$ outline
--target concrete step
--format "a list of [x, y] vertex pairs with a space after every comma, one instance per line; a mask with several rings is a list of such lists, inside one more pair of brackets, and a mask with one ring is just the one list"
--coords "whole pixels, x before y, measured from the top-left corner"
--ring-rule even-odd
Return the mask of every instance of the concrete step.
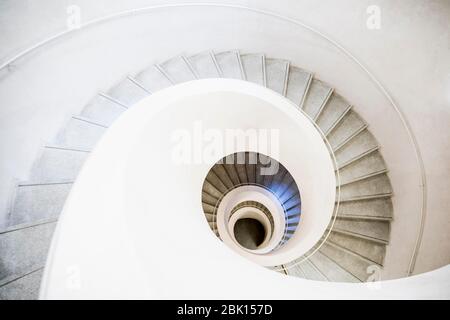
[[202, 202], [202, 204], [203, 210], [205, 214], [213, 214], [215, 210], [215, 206], [208, 204], [209, 203]]
[[217, 62], [222, 72], [223, 77], [225, 78], [244, 79], [244, 75], [240, 58], [238, 51], [226, 51], [224, 52], [216, 53], [215, 56]]
[[221, 78], [221, 71], [219, 68], [214, 55], [212, 52], [204, 52], [188, 57], [188, 60], [198, 77], [199, 79], [214, 78]]
[[326, 135], [333, 127], [337, 125], [337, 124], [350, 109], [350, 104], [342, 97], [335, 92], [333, 92], [329, 98], [325, 106], [316, 121], [317, 124]]
[[238, 185], [240, 182], [238, 174], [235, 166], [233, 165], [235, 164], [223, 164], [223, 166], [231, 180], [233, 184], [234, 185]]
[[333, 90], [329, 86], [322, 82], [316, 79], [313, 79], [310, 85], [305, 99], [303, 104], [303, 108], [304, 112], [310, 116], [315, 121], [325, 106], [327, 101], [331, 95]]
[[345, 282], [356, 283], [360, 282], [360, 280], [345, 270], [337, 264], [332, 260], [319, 251], [315, 252], [309, 259], [312, 264], [326, 277], [328, 281], [339, 282]]
[[156, 65], [153, 65], [148, 68], [137, 74], [133, 78], [149, 92], [154, 93], [162, 89], [172, 86], [173, 84], [169, 78], [163, 73], [161, 71]]
[[341, 198], [344, 202], [346, 199], [381, 194], [392, 193], [392, 188], [388, 177], [386, 173], [382, 173], [365, 179], [343, 185], [340, 186]]
[[387, 198], [379, 198], [356, 201], [341, 202], [339, 206], [338, 212], [338, 216], [344, 217], [347, 216], [359, 216], [372, 217], [376, 218], [378, 217], [387, 219], [392, 218], [393, 211], [392, 202], [390, 198], [386, 197]]
[[115, 102], [101, 95], [97, 95], [89, 104], [85, 106], [80, 115], [85, 118], [87, 118], [108, 128], [121, 114], [127, 110], [126, 106]]
[[361, 132], [345, 145], [335, 152], [336, 159], [340, 169], [349, 164], [361, 158], [372, 150], [378, 147], [378, 143], [370, 132], [366, 129]]
[[290, 65], [289, 70], [287, 86], [286, 91], [286, 97], [299, 107], [302, 106], [304, 98], [306, 98], [306, 94], [310, 84], [312, 80], [312, 74], [294, 66]]
[[[320, 272], [316, 266], [312, 264], [310, 260], [308, 259], [303, 262], [299, 265], [304, 274], [306, 279], [320, 281], [328, 281], [328, 279]], [[287, 270], [288, 274], [290, 271], [290, 266]]]
[[227, 192], [228, 188], [226, 186], [221, 180], [219, 176], [213, 171], [215, 170], [210, 170], [206, 178], [208, 181], [210, 183], [219, 191], [223, 194]]
[[1, 287], [33, 271], [43, 267], [45, 265], [47, 253], [50, 245], [51, 239], [56, 225], [56, 221], [51, 223], [45, 223], [29, 227], [18, 229], [11, 228], [5, 231], [0, 233], [0, 286]]
[[345, 114], [345, 115], [334, 128], [328, 133], [327, 138], [334, 151], [340, 144], [343, 143], [367, 124], [360, 118], [358, 114], [352, 110], [351, 110]]
[[57, 145], [66, 148], [70, 149], [85, 150], [92, 150], [97, 142], [105, 131], [106, 127], [102, 125], [81, 117], [73, 116], [63, 128], [57, 135], [51, 143], [53, 145]]
[[356, 236], [360, 235], [365, 237], [367, 239], [371, 239], [380, 241], [388, 243], [389, 239], [390, 227], [390, 221], [383, 220], [352, 219], [344, 218], [337, 217], [332, 230], [341, 231], [352, 234]]
[[379, 151], [377, 150], [363, 157], [349, 165], [339, 170], [340, 180], [342, 185], [373, 174], [387, 171], [384, 161]]
[[266, 78], [266, 85], [267, 87], [284, 96], [286, 95], [288, 76], [289, 78], [289, 61], [277, 59], [266, 58], [265, 62]]
[[215, 164], [212, 169], [216, 175], [224, 185], [225, 185], [226, 189], [230, 189], [234, 186], [233, 182], [230, 178], [224, 166], [225, 165], [219, 164]]
[[203, 209], [203, 213], [204, 211], [206, 219], [209, 223], [210, 222], [214, 221], [214, 207], [209, 206], [208, 204], [204, 204]]
[[192, 67], [189, 63], [186, 57], [182, 56], [177, 56], [166, 61], [158, 65], [166, 76], [170, 79], [172, 83], [176, 84], [197, 79], [197, 76], [194, 71]]
[[43, 273], [43, 269], [39, 269], [26, 275], [16, 280], [6, 284], [4, 286], [0, 286], [0, 300], [37, 300], [39, 297], [39, 293], [41, 281]]
[[378, 266], [378, 265], [346, 249], [331, 243], [330, 241], [326, 241], [319, 251], [336, 263], [342, 268], [360, 280], [360, 281], [365, 282], [371, 273], [367, 273], [367, 268], [374, 265]]
[[202, 190], [206, 193], [213, 197], [217, 199], [219, 199], [222, 197], [222, 193], [212, 184], [207, 180], [205, 180], [203, 186]]
[[130, 107], [149, 95], [150, 95], [150, 92], [146, 90], [141, 86], [136, 83], [137, 82], [127, 77], [114, 86], [114, 87], [107, 91], [107, 95], [115, 100], [120, 103], [128, 107]]
[[52, 183], [66, 181], [74, 181], [89, 153], [84, 151], [66, 149], [53, 146], [47, 146], [43, 148], [42, 154], [34, 164], [31, 171], [29, 180], [35, 183]]
[[19, 184], [17, 188], [9, 219], [9, 226], [43, 220], [56, 219], [59, 215], [64, 205], [66, 199], [72, 187], [72, 183], [59, 183], [55, 184], [39, 184], [37, 185]]
[[247, 173], [246, 166], [245, 164], [235, 164], [236, 171], [238, 175], [240, 183], [248, 183]]
[[260, 85], [265, 86], [266, 81], [265, 78], [265, 60], [264, 55], [260, 54], [241, 54], [241, 62], [244, 70], [245, 78], [248, 81], [253, 82]]
[[215, 206], [217, 203], [218, 199], [214, 197], [207, 193], [203, 192], [202, 193], [202, 202], [205, 203], [210, 204], [208, 205]]
[[337, 232], [331, 232], [327, 240], [332, 242], [344, 248], [370, 260], [379, 265], [383, 265], [386, 249], [386, 245], [376, 242], [351, 235]]
[[300, 193], [299, 195], [298, 191], [295, 195], [288, 200], [283, 203], [283, 206], [287, 209], [288, 209], [302, 205], [301, 204]]

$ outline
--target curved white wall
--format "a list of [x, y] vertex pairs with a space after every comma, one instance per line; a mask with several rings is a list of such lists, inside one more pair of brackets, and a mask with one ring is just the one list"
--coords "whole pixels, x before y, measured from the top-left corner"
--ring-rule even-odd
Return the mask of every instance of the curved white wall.
[[[215, 129], [225, 130], [234, 125], [238, 128], [245, 128], [249, 121], [257, 123], [257, 128], [275, 128], [280, 130], [280, 155], [270, 152], [266, 154], [285, 164], [302, 191], [302, 207], [307, 221], [309, 210], [317, 216], [331, 214], [334, 206], [335, 187], [332, 162], [319, 134], [308, 120], [286, 100], [275, 93], [250, 83], [231, 80], [205, 80], [191, 82], [167, 89], [147, 98], [123, 114], [104, 135], [86, 163], [73, 187], [57, 226], [44, 275], [41, 297], [46, 299], [99, 298], [145, 298], [206, 297], [213, 298], [274, 297], [273, 292], [277, 292], [277, 297], [299, 297], [298, 284], [303, 283], [315, 290], [327, 290], [328, 297], [339, 297], [338, 293], [350, 297], [381, 297], [381, 290], [376, 294], [371, 293], [374, 287], [367, 284], [356, 285], [323, 283], [319, 286], [308, 281], [291, 278], [250, 265], [227, 248], [212, 234], [205, 222], [201, 206], [200, 195], [204, 177], [212, 164], [205, 163], [181, 165], [168, 160], [173, 152], [172, 133], [182, 128], [189, 129], [194, 121], [203, 121]], [[220, 157], [239, 151], [235, 146], [228, 146]], [[305, 223], [300, 223], [299, 228], [305, 233], [312, 232]], [[302, 142], [296, 149], [291, 146], [298, 136]], [[239, 119], [228, 115], [240, 113]], [[261, 285], [272, 289], [261, 291]], [[345, 293], [339, 293], [338, 288], [345, 289]], [[300, 162], [301, 166], [291, 166]], [[382, 282], [380, 286], [390, 286]], [[389, 294], [395, 297], [395, 291]]]
[[[272, 56], [291, 59], [296, 65], [305, 66], [335, 87], [370, 121], [371, 129], [379, 140], [389, 166], [401, 175], [391, 177], [396, 195], [393, 201], [397, 212], [417, 212], [417, 197], [411, 197], [417, 187], [416, 168], [404, 136], [398, 136], [398, 118], [390, 112], [385, 100], [355, 66], [333, 48], [310, 34], [289, 24], [256, 14], [233, 9], [220, 10], [212, 8], [183, 8], [157, 12], [150, 20], [147, 16], [125, 18], [101, 25], [63, 40], [20, 61], [9, 75], [3, 69], [0, 87], [0, 134], [2, 138], [0, 144], [0, 181], [2, 224], [7, 214], [7, 200], [12, 189], [14, 179], [26, 179], [28, 170], [41, 144], [54, 135], [67, 116], [78, 111], [100, 89], [105, 89], [125, 74], [184, 51], [190, 53], [208, 49], [244, 48], [249, 51], [260, 51]], [[448, 27], [449, 7], [446, 1], [395, 3], [379, 0], [382, 22], [380, 31], [366, 29], [366, 11], [369, 1], [349, 1], [345, 4], [325, 0], [319, 5], [314, 1], [234, 1], [251, 7], [268, 9], [298, 18], [330, 35], [357, 56], [383, 83], [404, 111], [418, 140], [425, 162], [428, 186], [427, 221], [415, 272], [419, 272], [449, 263], [450, 242], [448, 231], [450, 227], [448, 195], [450, 191], [450, 179], [446, 179], [450, 154], [448, 138], [449, 109], [448, 46], [450, 40]], [[2, 47], [2, 56], [8, 55], [64, 28], [66, 7], [58, 2], [49, 1], [34, 8], [20, 1], [13, 4], [1, 3], [0, 20], [4, 31], [0, 36], [7, 45]], [[403, 250], [401, 244], [409, 247], [413, 246], [415, 230], [410, 230], [409, 237], [403, 236], [412, 221], [396, 219], [392, 225], [391, 254], [386, 259], [394, 256], [404, 262], [394, 265], [393, 273], [405, 273], [410, 250]], [[122, 9], [158, 3], [137, 0], [133, 1], [108, 1], [107, 5], [99, 1], [72, 1], [82, 7], [82, 19], [86, 20]], [[417, 222], [419, 218], [416, 214], [409, 217]]]

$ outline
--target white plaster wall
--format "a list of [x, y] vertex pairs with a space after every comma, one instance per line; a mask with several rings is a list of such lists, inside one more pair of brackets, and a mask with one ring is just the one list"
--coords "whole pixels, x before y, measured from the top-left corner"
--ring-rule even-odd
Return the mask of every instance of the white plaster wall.
[[[269, 55], [290, 58], [299, 65], [311, 66], [311, 70], [319, 71], [318, 76], [328, 81], [355, 105], [367, 107], [378, 103], [377, 99], [368, 102], [361, 84], [345, 81], [358, 73], [349, 65], [321, 66], [318, 57], [302, 50], [297, 35], [313, 43], [314, 37], [309, 38], [289, 24], [277, 23], [268, 24], [266, 18], [230, 10], [192, 9], [164, 11], [150, 17], [125, 18], [90, 29], [27, 57], [8, 76], [3, 71], [0, 76], [0, 212], [4, 218], [7, 213], [7, 201], [15, 179], [24, 180], [40, 145], [55, 133], [69, 115], [78, 111], [100, 89], [106, 89], [120, 77], [155, 61], [184, 51], [190, 53], [208, 49], [244, 48], [250, 51], [261, 51]], [[448, 175], [450, 167], [449, 129], [450, 117], [450, 72], [449, 35], [450, 1], [369, 1], [351, 0], [335, 2], [331, 0], [313, 1], [225, 1], [221, 3], [236, 3], [258, 8], [263, 8], [297, 18], [331, 36], [361, 60], [382, 82], [403, 110], [418, 140], [426, 168], [428, 187], [428, 214], [423, 241], [415, 269], [416, 273], [449, 263], [450, 241], [448, 232], [450, 227], [448, 194], [450, 190]], [[15, 1], [0, 2], [0, 44], [0, 58], [4, 59], [42, 39], [65, 29], [67, 4], [78, 4], [82, 9], [82, 18], [86, 21], [120, 10], [173, 1], [145, 1], [139, 0], [117, 1]], [[398, 123], [391, 114], [386, 115], [376, 107], [358, 110], [380, 121], [371, 127], [382, 145], [397, 128], [383, 128], [382, 123]], [[381, 30], [366, 29], [366, 9], [369, 4], [378, 4], [381, 9]], [[392, 162], [403, 154], [400, 144], [397, 153], [393, 149], [386, 157]], [[413, 171], [414, 163], [403, 164], [412, 174], [411, 181], [417, 181]], [[411, 199], [411, 204], [405, 203], [398, 205], [416, 207], [418, 199]], [[330, 47], [324, 47], [324, 55]], [[214, 27], [204, 28], [207, 23]]]

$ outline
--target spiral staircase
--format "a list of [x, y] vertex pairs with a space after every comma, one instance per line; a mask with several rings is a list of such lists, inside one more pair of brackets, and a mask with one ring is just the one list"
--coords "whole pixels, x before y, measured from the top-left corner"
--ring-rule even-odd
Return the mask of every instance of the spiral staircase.
[[[83, 110], [81, 114], [72, 116], [56, 137], [44, 147], [30, 174], [30, 179], [17, 185], [10, 211], [8, 228], [0, 232], [0, 299], [37, 298], [43, 268], [53, 232], [62, 208], [80, 169], [99, 139], [116, 118], [141, 99], [159, 90], [187, 81], [208, 78], [229, 78], [246, 80], [266, 87], [284, 96], [307, 115], [318, 127], [331, 147], [330, 154], [335, 156], [337, 181], [336, 214], [321, 243], [308, 254], [287, 264], [271, 268], [290, 275], [313, 280], [349, 282], [365, 282], [370, 274], [368, 268], [372, 266], [383, 267], [386, 247], [389, 243], [390, 223], [393, 218], [391, 198], [393, 194], [385, 164], [375, 137], [370, 132], [367, 123], [355, 112], [350, 104], [327, 84], [315, 78], [312, 73], [292, 65], [286, 60], [266, 57], [262, 54], [241, 54], [237, 51], [216, 52], [205, 52], [190, 56], [178, 56], [150, 67], [121, 81], [107, 92], [100, 92]], [[217, 165], [207, 178], [202, 193], [202, 202], [206, 217], [213, 231], [217, 233], [212, 218], [219, 201], [229, 189], [239, 185], [262, 185], [278, 194], [289, 215], [293, 234], [301, 216], [301, 202], [298, 190], [290, 189], [289, 175], [284, 167], [274, 176], [260, 177], [250, 165]], [[280, 181], [286, 184], [286, 188], [273, 187]]]

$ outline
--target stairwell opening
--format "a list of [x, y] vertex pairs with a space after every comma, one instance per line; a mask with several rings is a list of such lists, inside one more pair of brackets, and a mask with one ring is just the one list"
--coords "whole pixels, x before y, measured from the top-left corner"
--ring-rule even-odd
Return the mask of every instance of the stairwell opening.
[[257, 249], [264, 241], [268, 234], [264, 226], [261, 222], [256, 219], [250, 218], [244, 218], [236, 221], [233, 230], [235, 238], [239, 244], [248, 249], [253, 250]]
[[[233, 247], [237, 247], [253, 254], [263, 255], [279, 248], [287, 242], [297, 230], [301, 214], [301, 196], [296, 182], [285, 166], [276, 160], [264, 154], [253, 152], [239, 152], [227, 156], [219, 160], [209, 171], [204, 181], [202, 192], [202, 203], [205, 217], [212, 231], [222, 240]], [[268, 168], [276, 168], [276, 170], [268, 170]]]

